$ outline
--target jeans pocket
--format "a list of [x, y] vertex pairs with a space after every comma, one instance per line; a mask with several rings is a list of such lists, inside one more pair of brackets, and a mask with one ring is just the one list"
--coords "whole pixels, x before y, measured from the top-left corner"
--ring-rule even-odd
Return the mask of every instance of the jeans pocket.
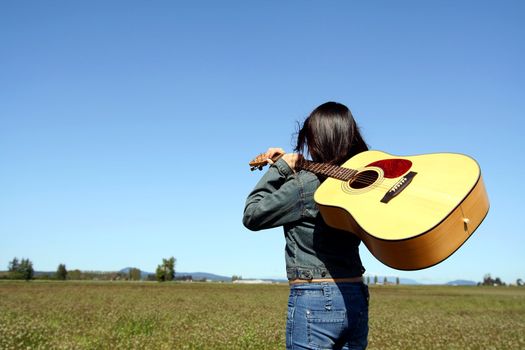
[[320, 311], [310, 310], [306, 312], [307, 320], [307, 329], [308, 341], [310, 345], [321, 348], [332, 348], [337, 340], [340, 338], [343, 331], [346, 318], [346, 311], [336, 310], [322, 310]]

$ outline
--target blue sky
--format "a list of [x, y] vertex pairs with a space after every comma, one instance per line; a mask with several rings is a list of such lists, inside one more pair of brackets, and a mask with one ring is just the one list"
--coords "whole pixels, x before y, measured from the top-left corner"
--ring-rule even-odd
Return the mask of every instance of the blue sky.
[[163, 257], [176, 256], [178, 271], [200, 271], [248, 277], [284, 277], [284, 240], [281, 228], [254, 233], [243, 228], [241, 221], [245, 197], [262, 174], [250, 172], [246, 162], [271, 145], [291, 150], [296, 127], [314, 107], [331, 99], [349, 105], [369, 146], [398, 155], [453, 151], [471, 155], [480, 163], [491, 202], [490, 214], [470, 239], [451, 257], [435, 267], [415, 272], [399, 272], [382, 265], [362, 246], [362, 259], [369, 274], [401, 276], [432, 284], [460, 278], [480, 281], [486, 272], [510, 282], [525, 277], [525, 240], [521, 221], [525, 191], [521, 183], [525, 101], [524, 66], [525, 5], [519, 1], [376, 1], [372, 2], [342, 1], [269, 1], [248, 3], [244, 1], [75, 1], [3, 1], [0, 5], [0, 267], [5, 270], [12, 257], [29, 257], [37, 270], [54, 270], [62, 262], [70, 269], [115, 270], [131, 265], [152, 272]]

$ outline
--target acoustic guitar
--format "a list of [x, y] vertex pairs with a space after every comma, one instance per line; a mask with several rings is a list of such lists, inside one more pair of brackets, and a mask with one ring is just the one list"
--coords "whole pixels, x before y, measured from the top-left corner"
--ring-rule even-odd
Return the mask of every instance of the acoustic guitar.
[[[489, 202], [479, 166], [475, 160], [465, 155], [453, 153], [440, 153], [400, 157], [374, 150], [370, 150], [358, 154], [339, 166], [302, 160], [296, 167], [319, 175], [324, 180], [313, 195], [324, 221], [330, 226], [350, 232], [358, 236], [377, 259], [393, 268], [403, 270], [419, 270], [440, 263], [454, 253], [476, 230], [488, 213]], [[252, 169], [261, 169], [268, 161], [261, 155], [249, 163]]]

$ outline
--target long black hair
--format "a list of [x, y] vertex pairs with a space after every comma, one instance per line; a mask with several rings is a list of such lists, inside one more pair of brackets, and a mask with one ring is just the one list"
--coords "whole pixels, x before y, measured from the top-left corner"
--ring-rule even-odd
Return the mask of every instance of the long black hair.
[[345, 105], [335, 102], [327, 102], [317, 107], [305, 120], [297, 135], [297, 140], [295, 151], [303, 155], [309, 153], [313, 161], [318, 162], [340, 165], [353, 156], [363, 151], [368, 150], [368, 146], [364, 141], [360, 133], [357, 125], [350, 110]]

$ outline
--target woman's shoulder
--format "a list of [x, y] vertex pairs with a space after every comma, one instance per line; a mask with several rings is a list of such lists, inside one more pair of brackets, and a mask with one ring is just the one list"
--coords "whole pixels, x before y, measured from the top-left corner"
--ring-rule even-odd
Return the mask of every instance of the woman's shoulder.
[[320, 182], [319, 178], [313, 173], [305, 170], [301, 170], [296, 173], [296, 178], [304, 185], [310, 185], [316, 188], [319, 186]]

